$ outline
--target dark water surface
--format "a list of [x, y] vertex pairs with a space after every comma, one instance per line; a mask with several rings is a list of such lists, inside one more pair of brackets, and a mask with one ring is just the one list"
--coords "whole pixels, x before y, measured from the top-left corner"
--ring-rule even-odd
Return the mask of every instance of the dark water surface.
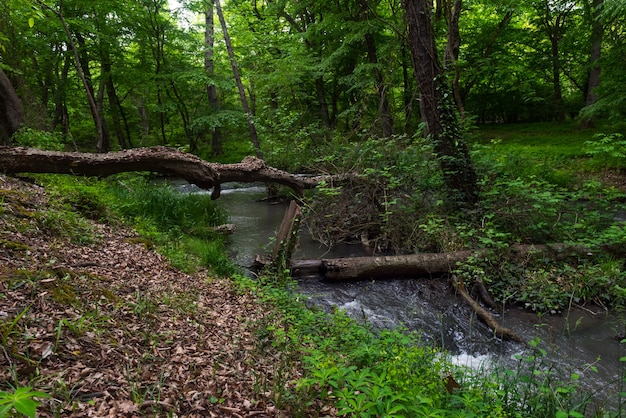
[[[516, 355], [532, 355], [522, 344], [497, 340], [491, 332], [454, 293], [447, 281], [443, 279], [416, 278], [409, 280], [389, 280], [343, 283], [325, 283], [315, 279], [298, 279], [300, 291], [309, 298], [309, 303], [330, 310], [337, 308], [345, 310], [350, 316], [360, 321], [367, 321], [375, 327], [393, 327], [401, 325], [410, 330], [418, 331], [424, 340], [448, 350], [454, 363], [471, 367], [488, 367], [496, 362], [514, 368], [517, 364]], [[527, 341], [540, 337], [539, 347], [548, 351], [545, 367], [551, 367], [567, 378], [572, 372], [581, 375], [580, 380], [584, 387], [615, 404], [620, 391], [626, 391], [620, 384], [625, 372], [626, 363], [620, 362], [619, 358], [626, 355], [626, 344], [620, 344], [616, 336], [624, 334], [624, 326], [617, 316], [596, 308], [594, 310], [574, 307], [566, 316], [542, 316], [519, 309], [510, 309], [498, 318], [503, 325], [510, 328]], [[250, 266], [256, 254], [264, 254], [283, 217], [286, 205], [281, 203], [273, 204], [263, 200], [266, 196], [265, 187], [246, 187], [225, 189], [217, 202], [230, 214], [230, 222], [237, 225], [236, 231], [230, 238], [230, 246], [234, 260], [241, 266]], [[302, 231], [295, 258], [333, 258], [364, 255], [359, 246], [345, 246], [331, 250], [315, 242]], [[191, 192], [192, 186], [184, 186]]]

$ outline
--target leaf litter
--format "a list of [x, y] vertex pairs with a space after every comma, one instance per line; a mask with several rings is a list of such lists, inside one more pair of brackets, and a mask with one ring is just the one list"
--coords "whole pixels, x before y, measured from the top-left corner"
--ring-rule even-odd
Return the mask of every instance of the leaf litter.
[[227, 278], [210, 278], [205, 271], [189, 274], [173, 269], [164, 258], [141, 243], [133, 232], [118, 225], [112, 226], [88, 221], [95, 240], [87, 245], [74, 243], [71, 237], [53, 234], [36, 220], [50, 204], [44, 189], [18, 179], [0, 175], [0, 343], [0, 390], [10, 390], [17, 386], [29, 386], [52, 395], [52, 399], [43, 400], [38, 410], [39, 416], [90, 417], [184, 416], [189, 417], [291, 417], [289, 407], [277, 399], [273, 385], [292, 385], [302, 375], [298, 367], [290, 367], [288, 379], [278, 377], [277, 358], [281, 357], [270, 344], [260, 348], [255, 338], [255, 324], [260, 324], [268, 312], [252, 295], [235, 288]]

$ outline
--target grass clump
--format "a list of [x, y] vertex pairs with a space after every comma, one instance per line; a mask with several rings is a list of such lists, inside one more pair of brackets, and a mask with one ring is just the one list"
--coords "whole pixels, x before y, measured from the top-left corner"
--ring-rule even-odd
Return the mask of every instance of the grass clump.
[[66, 176], [42, 176], [38, 179], [49, 188], [64, 205], [64, 212], [47, 211], [41, 215], [43, 225], [55, 233], [64, 231], [87, 243], [92, 239], [86, 230], [81, 230], [85, 218], [116, 223], [121, 222], [132, 225], [138, 231], [146, 245], [155, 247], [170, 259], [173, 265], [185, 271], [191, 271], [199, 265], [211, 268], [215, 274], [226, 275], [235, 269], [223, 250], [225, 238], [214, 232], [213, 228], [227, 222], [227, 215], [215, 205], [208, 194], [181, 193], [166, 183], [159, 183], [141, 175], [131, 174], [123, 174], [104, 180]]
[[131, 178], [117, 183], [115, 187], [111, 189], [116, 201], [115, 207], [124, 218], [130, 220], [142, 235], [154, 241], [157, 245], [170, 259], [174, 265], [184, 270], [192, 269], [198, 264], [211, 268], [215, 274], [225, 275], [233, 271], [233, 266], [225, 255], [223, 237], [213, 231], [214, 227], [228, 222], [227, 214], [220, 210], [211, 199], [209, 194], [193, 194], [177, 192], [172, 186], [165, 184], [151, 184], [142, 178]]

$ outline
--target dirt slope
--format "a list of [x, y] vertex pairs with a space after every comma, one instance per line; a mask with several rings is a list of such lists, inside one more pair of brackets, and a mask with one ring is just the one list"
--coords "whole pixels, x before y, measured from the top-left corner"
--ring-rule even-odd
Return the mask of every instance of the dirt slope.
[[[266, 311], [252, 296], [236, 290], [227, 279], [211, 279], [203, 272], [191, 275], [172, 269], [165, 260], [147, 247], [133, 232], [68, 216], [58, 211], [47, 212], [49, 201], [43, 188], [0, 174], [0, 373], [0, 392], [18, 384], [51, 393], [53, 399], [43, 401], [38, 416], [109, 416], [268, 417], [291, 416], [287, 406], [279, 409], [269, 390], [276, 380], [276, 353], [259, 351], [255, 336], [255, 323], [263, 318]], [[298, 370], [290, 370], [293, 379], [298, 378]]]

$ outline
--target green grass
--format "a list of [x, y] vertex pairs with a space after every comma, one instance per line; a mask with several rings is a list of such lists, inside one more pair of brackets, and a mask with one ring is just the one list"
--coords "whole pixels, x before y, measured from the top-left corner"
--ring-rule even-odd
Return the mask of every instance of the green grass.
[[227, 275], [234, 271], [234, 267], [228, 258], [224, 249], [225, 243], [224, 237], [214, 232], [213, 227], [226, 223], [229, 218], [211, 199], [209, 194], [196, 194], [182, 193], [165, 183], [152, 182], [149, 178], [135, 174], [123, 174], [104, 180], [58, 175], [38, 176], [39, 181], [48, 187], [53, 196], [63, 205], [63, 212], [50, 211], [41, 216], [41, 225], [56, 233], [61, 231], [72, 236], [73, 240], [86, 244], [94, 242], [84, 218], [106, 221], [110, 223], [124, 223], [132, 225], [141, 235], [146, 246], [155, 247], [169, 258], [174, 266], [186, 271], [191, 271], [199, 265], [210, 268], [217, 275]]

